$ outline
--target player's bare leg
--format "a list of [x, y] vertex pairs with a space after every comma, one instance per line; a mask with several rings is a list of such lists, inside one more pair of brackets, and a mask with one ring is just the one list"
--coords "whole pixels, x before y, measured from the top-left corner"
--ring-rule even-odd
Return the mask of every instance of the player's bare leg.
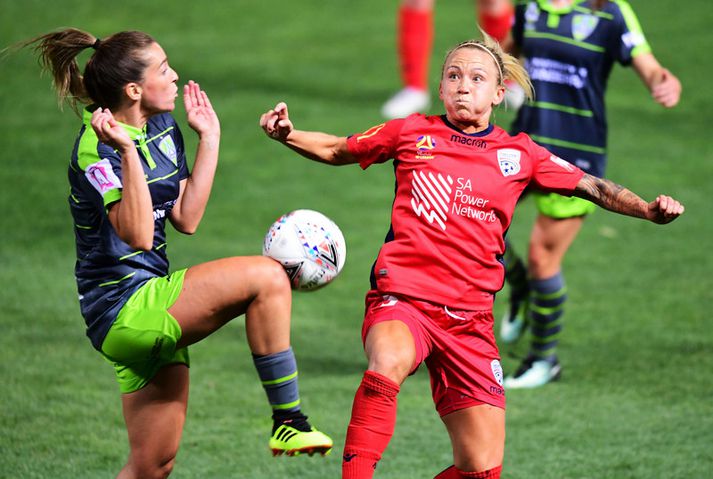
[[274, 455], [284, 454], [291, 455], [319, 453], [323, 455], [330, 452], [333, 444], [330, 438], [310, 425], [301, 409], [298, 387], [297, 366], [290, 344], [291, 292], [288, 277], [280, 264], [273, 260], [262, 256], [227, 258], [201, 264], [187, 269], [181, 294], [169, 311], [179, 322], [183, 332], [178, 348], [197, 342], [218, 329], [235, 317], [246, 314], [245, 325], [248, 343], [253, 354], [253, 360], [273, 411], [273, 425], [269, 446]]
[[556, 351], [563, 325], [562, 318], [565, 303], [567, 298], [563, 275], [561, 271], [562, 262], [567, 251], [576, 237], [584, 222], [584, 216], [561, 219], [556, 219], [540, 214], [536, 219], [531, 238], [529, 259], [530, 287], [529, 319], [531, 331], [531, 339], [530, 350], [523, 362], [514, 374], [505, 378], [504, 386], [509, 389], [538, 387], [558, 379], [562, 373]]
[[174, 364], [163, 367], [145, 387], [137, 391], [122, 395], [122, 406], [129, 439], [130, 451], [128, 461], [117, 477], [118, 479], [163, 478], [170, 474], [179, 445], [185, 420], [189, 386], [188, 367], [184, 364]]
[[505, 410], [488, 404], [482, 404], [453, 412], [442, 417], [449, 434], [453, 448], [454, 466], [458, 471], [483, 473], [490, 470], [489, 478], [499, 477], [499, 471], [503, 460], [505, 439]]

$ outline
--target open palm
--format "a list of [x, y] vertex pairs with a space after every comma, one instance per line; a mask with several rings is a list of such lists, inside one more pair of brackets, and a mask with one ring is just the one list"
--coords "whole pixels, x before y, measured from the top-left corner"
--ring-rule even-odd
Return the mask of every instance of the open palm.
[[201, 136], [208, 134], [220, 134], [220, 122], [214, 110], [206, 93], [200, 89], [199, 84], [191, 80], [184, 87], [184, 103], [187, 114], [187, 119], [189, 126], [197, 132]]

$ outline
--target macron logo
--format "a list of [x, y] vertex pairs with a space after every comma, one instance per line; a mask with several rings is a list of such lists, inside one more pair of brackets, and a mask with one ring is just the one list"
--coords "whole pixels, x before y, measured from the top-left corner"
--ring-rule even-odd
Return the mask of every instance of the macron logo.
[[425, 173], [422, 171], [414, 170], [412, 174], [412, 193], [411, 204], [416, 215], [425, 219], [431, 224], [436, 223], [445, 231], [447, 218], [446, 214], [450, 206], [453, 181], [449, 175], [443, 176], [439, 173], [435, 175], [432, 173]]

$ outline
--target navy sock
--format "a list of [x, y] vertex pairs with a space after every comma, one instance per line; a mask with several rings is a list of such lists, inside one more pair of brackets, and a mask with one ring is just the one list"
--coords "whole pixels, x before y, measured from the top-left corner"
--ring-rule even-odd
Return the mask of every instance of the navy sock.
[[529, 313], [532, 337], [530, 354], [538, 358], [556, 361], [556, 351], [563, 326], [562, 316], [567, 297], [563, 274], [559, 271], [556, 275], [545, 279], [531, 279], [530, 284], [531, 292], [530, 296]]

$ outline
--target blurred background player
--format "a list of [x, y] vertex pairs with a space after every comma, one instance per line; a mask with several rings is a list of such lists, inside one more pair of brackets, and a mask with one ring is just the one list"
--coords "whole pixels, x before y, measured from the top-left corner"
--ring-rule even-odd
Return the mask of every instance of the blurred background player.
[[[679, 102], [681, 86], [676, 76], [661, 66], [654, 56], [631, 7], [625, 0], [609, 1], [540, 0], [517, 3], [512, 36], [513, 54], [522, 57], [535, 89], [535, 101], [522, 106], [511, 129], [513, 133], [526, 132], [538, 143], [592, 175], [601, 177], [605, 174], [607, 130], [604, 99], [607, 82], [615, 62], [625, 66], [632, 66], [652, 95], [652, 99], [668, 109]], [[594, 205], [579, 198], [566, 198], [556, 194], [534, 193], [538, 214], [530, 238], [527, 268], [510, 247], [506, 253], [507, 280], [511, 287], [510, 305], [501, 325], [501, 339], [507, 343], [515, 341], [523, 331], [526, 315], [530, 321], [531, 342], [528, 354], [514, 374], [505, 379], [505, 388], [525, 388], [538, 387], [558, 378], [561, 370], [556, 350], [562, 329], [562, 316], [567, 293], [561, 266], [566, 252], [580, 230], [586, 215], [594, 211]]]
[[[424, 112], [429, 108], [431, 102], [428, 79], [429, 73], [429, 63], [432, 52], [434, 34], [433, 15], [435, 0], [402, 0], [398, 12], [397, 38], [399, 65], [403, 87], [382, 106], [382, 115], [388, 119], [404, 117], [416, 112]], [[506, 40], [513, 20], [513, 7], [510, 0], [474, 0], [479, 25], [482, 30], [501, 43]], [[506, 101], [509, 107], [518, 108], [525, 97], [522, 90], [516, 83], [507, 82]]]
[[[192, 172], [187, 166], [182, 135], [171, 113], [175, 107], [178, 75], [169, 65], [165, 52], [153, 38], [142, 32], [119, 32], [102, 40], [75, 28], [45, 34], [26, 43], [35, 45], [44, 66], [51, 71], [60, 100], [66, 100], [76, 109], [76, 101], [89, 104], [83, 112], [83, 123], [74, 147], [68, 173], [70, 185], [69, 205], [75, 224], [77, 259], [75, 270], [81, 310], [92, 345], [114, 366], [121, 396], [130, 449], [128, 461], [118, 475], [119, 479], [166, 477], [171, 473], [185, 422], [189, 387], [188, 346], [205, 338], [235, 317], [245, 314], [247, 338], [256, 368], [273, 410], [273, 432], [268, 444], [274, 453], [329, 452], [333, 441], [310, 426], [301, 411], [295, 358], [290, 345], [291, 291], [288, 278], [280, 264], [263, 256], [225, 258], [169, 273], [165, 226], [167, 218], [178, 232], [193, 234], [199, 226], [209, 197], [218, 160], [221, 126], [207, 96], [193, 80], [183, 87], [183, 95], [188, 124], [200, 137]], [[82, 74], [75, 58], [86, 49], [94, 49]]]
[[[505, 438], [505, 400], [498, 349], [493, 334], [492, 304], [495, 292], [502, 287], [504, 269], [499, 259], [505, 250], [504, 237], [519, 197], [527, 186], [586, 198], [609, 210], [666, 224], [684, 212], [676, 200], [663, 195], [648, 203], [619, 185], [591, 176], [533, 142], [525, 133], [514, 137], [490, 122], [493, 109], [504, 101], [504, 79], [514, 80], [527, 91], [531, 88], [525, 71], [514, 58], [504, 53], [498, 43], [488, 37], [483, 41], [470, 41], [457, 45], [444, 59], [439, 92], [446, 114], [430, 116], [416, 114], [382, 123], [360, 134], [346, 137], [294, 129], [286, 103], [279, 103], [261, 116], [260, 123], [266, 134], [309, 159], [331, 165], [359, 164], [363, 168], [393, 159], [396, 184], [389, 231], [372, 270], [362, 334], [368, 366], [355, 396], [343, 454], [342, 471], [343, 479], [370, 479], [395, 430], [399, 387], [424, 361], [430, 373], [433, 401], [449, 434], [455, 464], [438, 474], [435, 479], [500, 478]], [[413, 471], [403, 471], [402, 477], [413, 477]]]

